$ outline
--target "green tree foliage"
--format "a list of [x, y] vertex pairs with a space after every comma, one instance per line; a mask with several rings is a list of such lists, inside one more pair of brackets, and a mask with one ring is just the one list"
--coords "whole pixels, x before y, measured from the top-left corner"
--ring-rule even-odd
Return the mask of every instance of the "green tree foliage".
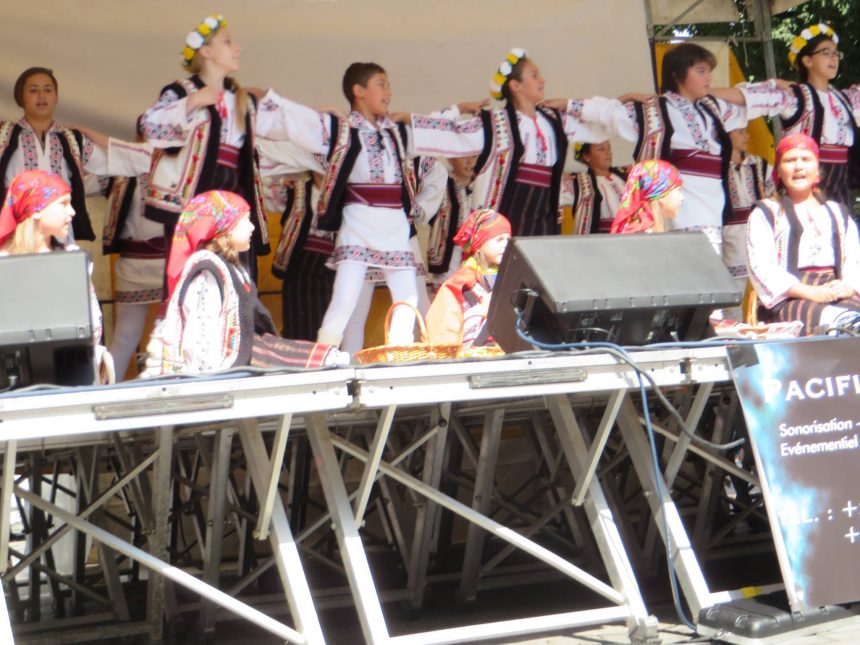
[[[840, 74], [836, 81], [836, 86], [846, 86], [860, 82], [860, 0], [808, 0], [799, 6], [772, 17], [772, 27], [777, 75], [788, 80], [794, 80], [797, 74], [787, 61], [788, 48], [793, 38], [809, 25], [823, 22], [831, 25], [840, 37], [839, 48], [846, 55], [840, 66]], [[733, 39], [755, 36], [755, 26], [746, 11], [744, 0], [735, 0], [738, 8], [738, 19], [732, 23], [712, 24], [676, 25], [676, 32], [699, 36], [725, 38], [730, 42], [737, 58], [751, 80], [766, 79], [763, 48], [760, 44], [738, 42]]]

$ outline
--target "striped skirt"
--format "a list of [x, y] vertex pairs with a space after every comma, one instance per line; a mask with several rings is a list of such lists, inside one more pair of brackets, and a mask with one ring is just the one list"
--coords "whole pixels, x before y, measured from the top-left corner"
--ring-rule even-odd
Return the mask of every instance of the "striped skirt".
[[340, 354], [339, 350], [329, 345], [302, 340], [285, 339], [271, 334], [255, 334], [252, 351], [251, 366], [266, 368], [281, 367], [316, 368], [329, 364], [327, 360], [332, 353]]
[[849, 185], [849, 181], [848, 164], [842, 163], [832, 163], [820, 162], [821, 181], [820, 187], [827, 198], [852, 207], [851, 191]]
[[518, 181], [513, 183], [509, 212], [503, 213], [511, 222], [513, 236], [531, 236], [556, 235], [560, 233], [559, 215], [556, 205], [550, 203], [551, 188], [522, 183]]
[[[827, 311], [829, 320], [833, 318], [833, 314], [842, 311], [860, 312], [860, 297], [856, 294], [848, 298], [830, 303], [817, 303], [806, 299], [792, 298], [782, 302], [771, 310], [763, 310], [760, 318], [767, 322], [782, 322], [801, 321], [803, 325], [802, 335], [814, 335], [817, 327], [822, 324], [822, 314]], [[835, 279], [835, 275], [833, 269], [803, 271], [800, 278], [802, 284], [817, 286], [825, 284]]]
[[282, 334], [285, 338], [300, 339], [311, 341], [315, 340], [332, 296], [335, 271], [325, 267], [327, 255], [296, 248], [288, 273], [282, 283], [282, 315], [283, 325]]

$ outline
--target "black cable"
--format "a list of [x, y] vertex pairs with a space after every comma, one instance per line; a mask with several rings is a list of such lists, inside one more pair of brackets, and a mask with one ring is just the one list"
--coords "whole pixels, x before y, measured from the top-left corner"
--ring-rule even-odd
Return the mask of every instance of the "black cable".
[[576, 353], [582, 355], [606, 353], [613, 356], [633, 369], [648, 381], [654, 393], [665, 408], [677, 421], [681, 430], [693, 442], [715, 451], [725, 451], [738, 448], [745, 443], [745, 439], [740, 439], [724, 444], [717, 444], [697, 435], [689, 429], [684, 418], [674, 405], [670, 402], [652, 376], [632, 359], [625, 348], [614, 343], [602, 342], [567, 343], [557, 344], [545, 343], [534, 338], [522, 329], [523, 314], [520, 312], [515, 325], [516, 331], [520, 338], [526, 342], [546, 350], [581, 350]]

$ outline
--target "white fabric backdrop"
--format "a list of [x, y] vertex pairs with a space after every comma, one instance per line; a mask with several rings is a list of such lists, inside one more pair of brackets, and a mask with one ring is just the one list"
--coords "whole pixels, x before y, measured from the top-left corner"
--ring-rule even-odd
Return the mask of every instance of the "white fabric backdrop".
[[376, 61], [388, 69], [394, 91], [393, 110], [431, 111], [447, 103], [486, 97], [488, 80], [510, 47], [526, 48], [547, 78], [547, 97], [613, 95], [632, 90], [653, 89], [643, 3], [638, 0], [224, 0], [217, 2], [158, 0], [132, 3], [126, 0], [41, 0], [30, 3], [8, 3], [4, 8], [4, 34], [0, 47], [0, 119], [18, 118], [20, 111], [11, 98], [14, 81], [22, 70], [35, 64], [54, 68], [60, 84], [59, 122], [92, 126], [114, 135], [130, 138], [135, 117], [155, 100], [161, 87], [183, 74], [178, 61], [185, 34], [209, 13], [222, 12], [228, 19], [233, 35], [242, 47], [242, 68], [236, 77], [246, 86], [272, 86], [290, 98], [310, 104], [345, 104], [339, 89], [342, 73], [351, 61]]

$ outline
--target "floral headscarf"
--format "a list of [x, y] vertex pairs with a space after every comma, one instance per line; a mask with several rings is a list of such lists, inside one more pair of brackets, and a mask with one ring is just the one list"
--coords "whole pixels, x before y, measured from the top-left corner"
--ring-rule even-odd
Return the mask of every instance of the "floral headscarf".
[[36, 213], [40, 212], [57, 200], [72, 192], [69, 184], [59, 177], [41, 170], [32, 170], [23, 172], [15, 176], [10, 185], [0, 215], [0, 244], [4, 243], [7, 239], [13, 235], [17, 225]]
[[611, 227], [611, 233], [635, 233], [650, 229], [654, 224], [654, 217], [650, 207], [650, 203], [663, 197], [671, 191], [680, 187], [683, 183], [677, 168], [665, 161], [657, 159], [638, 163], [632, 168], [627, 181], [619, 210], [616, 214]]
[[489, 240], [501, 234], [511, 234], [511, 225], [508, 219], [493, 209], [480, 209], [472, 212], [460, 228], [454, 238], [454, 243], [462, 247], [464, 259], [474, 254]]
[[231, 230], [244, 214], [250, 213], [250, 207], [243, 197], [231, 192], [217, 190], [201, 193], [190, 200], [181, 214], [174, 230], [167, 266], [168, 297], [172, 294], [175, 287], [190, 256], [203, 244]]
[[806, 134], [798, 133], [782, 138], [776, 148], [775, 153], [775, 161], [773, 171], [773, 175], [774, 185], [780, 186], [781, 182], [779, 176], [779, 165], [784, 154], [790, 150], [800, 149], [812, 152], [817, 160], [819, 157], [819, 147], [816, 141]]

